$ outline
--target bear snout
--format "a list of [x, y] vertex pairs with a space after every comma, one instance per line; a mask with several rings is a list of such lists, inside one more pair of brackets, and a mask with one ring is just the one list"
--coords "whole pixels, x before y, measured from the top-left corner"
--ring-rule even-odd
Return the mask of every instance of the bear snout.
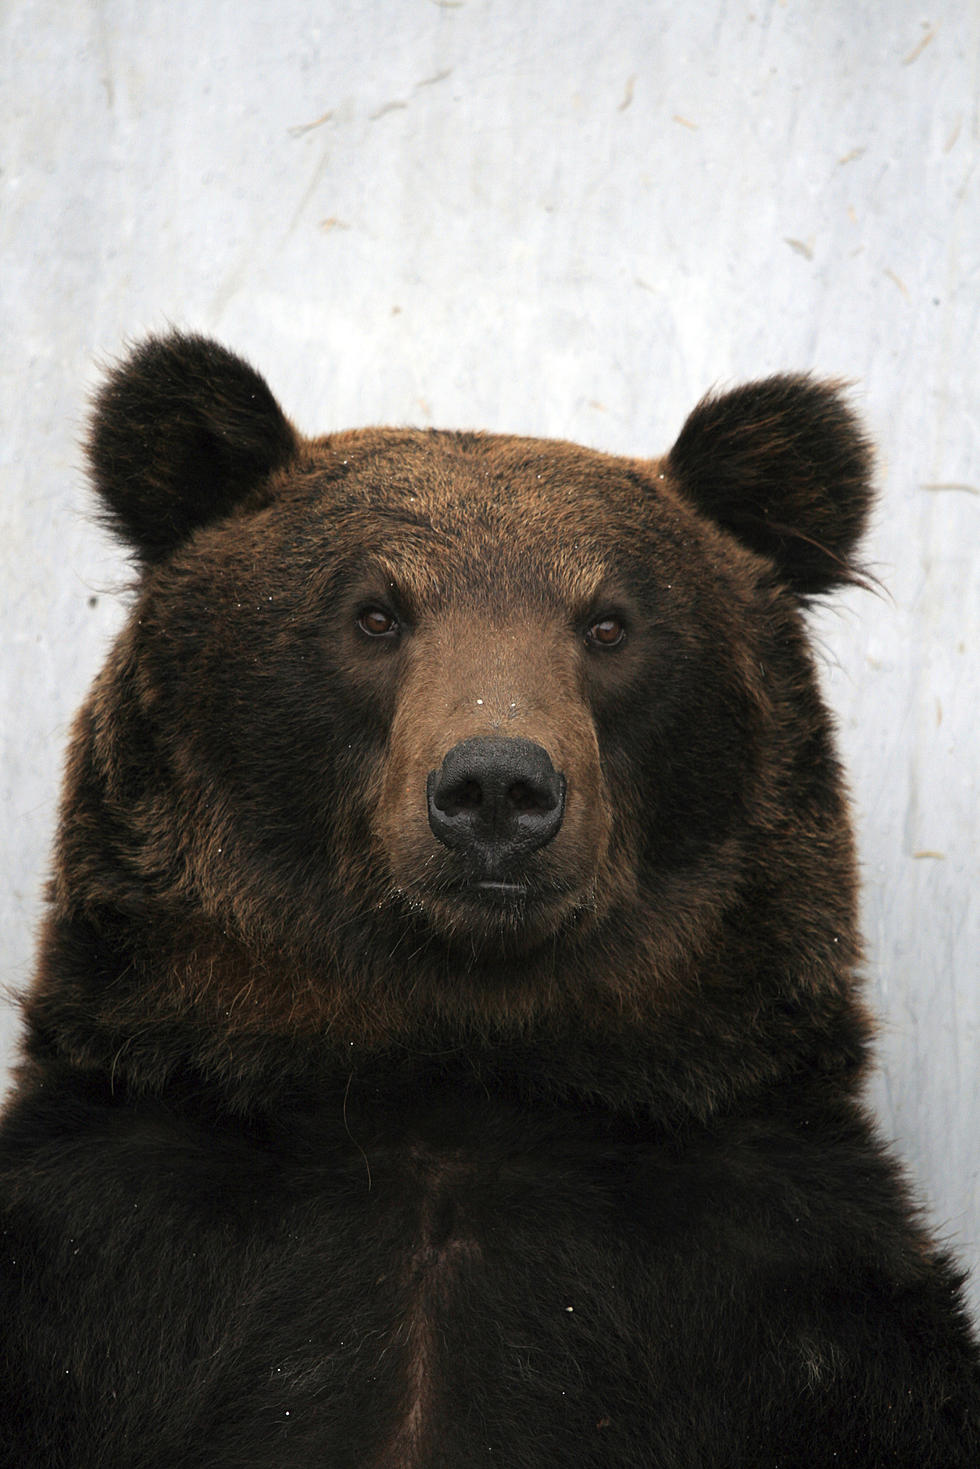
[[[380, 873], [385, 871], [391, 896], [407, 902], [412, 918], [467, 949], [531, 947], [564, 926], [591, 920], [623, 887], [609, 860], [611, 817], [591, 708], [582, 688], [578, 640], [569, 637], [565, 618], [546, 628], [529, 608], [490, 627], [482, 608], [478, 619], [465, 608], [444, 609], [438, 618], [418, 619], [409, 641], [391, 719], [381, 779], [367, 793]], [[621, 874], [628, 888], [632, 872], [627, 858]]]
[[471, 860], [481, 885], [497, 883], [516, 874], [524, 858], [553, 840], [564, 818], [566, 783], [564, 775], [556, 771], [547, 750], [529, 739], [479, 736], [462, 740], [448, 751], [439, 770], [432, 770], [427, 777], [428, 823], [437, 840]]

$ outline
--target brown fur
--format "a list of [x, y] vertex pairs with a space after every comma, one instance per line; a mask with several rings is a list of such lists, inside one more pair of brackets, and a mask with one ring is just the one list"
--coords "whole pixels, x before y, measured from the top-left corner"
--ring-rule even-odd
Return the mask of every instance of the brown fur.
[[[754, 1079], [794, 1063], [763, 1031], [793, 1004], [823, 1010], [844, 991], [855, 954], [852, 855], [840, 795], [831, 785], [814, 806], [798, 761], [827, 740], [792, 598], [768, 582], [767, 566], [688, 509], [662, 460], [633, 466], [571, 446], [474, 436], [365, 431], [312, 442], [264, 491], [264, 505], [202, 531], [145, 580], [132, 620], [80, 721], [68, 781], [55, 912], [134, 911], [136, 931], [152, 921], [152, 961], [134, 950], [135, 984], [113, 985], [84, 1004], [87, 1049], [103, 1030], [117, 1070], [155, 1033], [186, 1025], [187, 1059], [207, 1067], [242, 1035], [316, 1038], [329, 1047], [368, 1049], [415, 1037], [457, 1045], [472, 1033], [585, 1032], [593, 1043], [663, 1044], [672, 1032], [732, 1051], [713, 1071], [726, 1092], [742, 1068]], [[330, 862], [284, 861], [287, 833], [257, 832], [216, 766], [229, 752], [201, 747], [211, 729], [246, 721], [287, 644], [306, 625], [326, 644], [348, 701], [374, 707], [378, 726], [335, 756], [344, 798], [330, 816]], [[531, 860], [540, 896], [532, 911], [495, 911], [444, 890], [453, 856], [432, 837], [421, 798], [427, 773], [459, 739], [499, 730], [540, 741], [568, 778], [567, 814], [557, 838]], [[673, 856], [685, 829], [660, 834], [630, 770], [603, 770], [593, 706], [636, 696], [652, 665], [668, 677], [644, 741], [711, 741], [682, 820], [709, 829], [689, 861]], [[360, 603], [394, 598], [413, 635], [400, 651], [364, 646], [352, 626]], [[620, 607], [638, 626], [624, 650], [583, 660], [580, 631], [596, 608]], [[303, 537], [343, 549], [338, 571], [312, 558], [294, 587], [281, 577], [297, 522]], [[781, 976], [776, 1011], [745, 982], [746, 961], [731, 953], [744, 942], [750, 973], [766, 945]], [[676, 685], [709, 678], [708, 730], [693, 729]], [[626, 577], [654, 573], [662, 610], [644, 626]], [[766, 682], [775, 637], [797, 651], [791, 680]], [[157, 709], [176, 695], [161, 756], [146, 758]], [[720, 919], [759, 892], [745, 941]], [[789, 926], [768, 894], [793, 890]], [[654, 880], [640, 881], [641, 848], [652, 846]], [[50, 1000], [43, 969], [33, 1008], [40, 1019]], [[586, 957], [596, 939], [613, 962], [601, 966]], [[246, 697], [228, 668], [242, 667], [253, 686]], [[646, 558], [652, 515], [656, 525], [656, 565]], [[758, 1017], [746, 1034], [744, 1004]], [[393, 964], [378, 967], [382, 944]]]
[[569, 444], [486, 435], [372, 429], [301, 440], [254, 371], [211, 342], [177, 336], [139, 347], [99, 396], [89, 450], [105, 514], [140, 566], [130, 618], [73, 729], [50, 893], [17, 1090], [0, 1131], [0, 1347], [1, 1468], [279, 1469], [282, 1464], [458, 1469], [490, 1460], [522, 1469], [688, 1469], [697, 1464], [974, 1469], [980, 1444], [978, 1364], [950, 1265], [925, 1237], [859, 1103], [869, 1027], [859, 992], [855, 862], [845, 793], [805, 634], [807, 598], [861, 576], [853, 555], [870, 501], [868, 446], [837, 388], [802, 378], [774, 378], [702, 402], [665, 458], [625, 460]]

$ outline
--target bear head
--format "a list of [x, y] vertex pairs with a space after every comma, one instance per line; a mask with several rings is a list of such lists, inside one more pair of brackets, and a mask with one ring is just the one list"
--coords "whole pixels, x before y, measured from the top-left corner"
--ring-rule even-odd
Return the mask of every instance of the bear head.
[[853, 852], [842, 783], [805, 636], [805, 602], [856, 577], [852, 556], [870, 504], [868, 444], [834, 384], [780, 376], [703, 400], [663, 459], [624, 459], [568, 444], [478, 433], [372, 429], [302, 438], [253, 369], [213, 342], [178, 334], [144, 343], [110, 377], [97, 402], [88, 452], [106, 520], [131, 548], [139, 568], [130, 618], [74, 730], [40, 971], [28, 1005], [32, 1047], [152, 1087], [184, 1072], [215, 1078], [244, 1104], [359, 1058], [450, 1053], [552, 1089], [667, 1110], [708, 1112], [725, 1098], [803, 1066], [858, 1071], [865, 1027], [852, 985], [857, 954]]

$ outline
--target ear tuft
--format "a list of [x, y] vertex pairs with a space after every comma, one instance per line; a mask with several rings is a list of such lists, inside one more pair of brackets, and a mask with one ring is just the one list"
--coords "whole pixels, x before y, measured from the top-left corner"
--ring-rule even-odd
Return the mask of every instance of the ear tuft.
[[691, 414], [666, 461], [672, 481], [689, 501], [747, 546], [773, 560], [786, 581], [799, 596], [811, 596], [861, 578], [850, 558], [866, 525], [872, 499], [870, 445], [837, 385], [801, 376], [778, 376], [705, 398]]
[[145, 564], [160, 562], [196, 529], [228, 514], [296, 451], [296, 435], [261, 376], [237, 356], [204, 337], [176, 333], [144, 342], [112, 372], [97, 397], [87, 449], [95, 487], [102, 500], [109, 526], [132, 546]]

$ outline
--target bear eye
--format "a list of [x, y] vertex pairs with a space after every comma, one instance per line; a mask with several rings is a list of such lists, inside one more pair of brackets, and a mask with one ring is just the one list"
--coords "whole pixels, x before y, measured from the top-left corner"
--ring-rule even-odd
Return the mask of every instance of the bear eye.
[[357, 624], [360, 630], [372, 638], [393, 637], [399, 632], [399, 626], [397, 619], [391, 614], [379, 607], [367, 607], [360, 612], [357, 618]]
[[586, 643], [606, 649], [617, 646], [623, 642], [626, 634], [626, 630], [622, 619], [614, 615], [610, 615], [593, 622], [586, 633]]

